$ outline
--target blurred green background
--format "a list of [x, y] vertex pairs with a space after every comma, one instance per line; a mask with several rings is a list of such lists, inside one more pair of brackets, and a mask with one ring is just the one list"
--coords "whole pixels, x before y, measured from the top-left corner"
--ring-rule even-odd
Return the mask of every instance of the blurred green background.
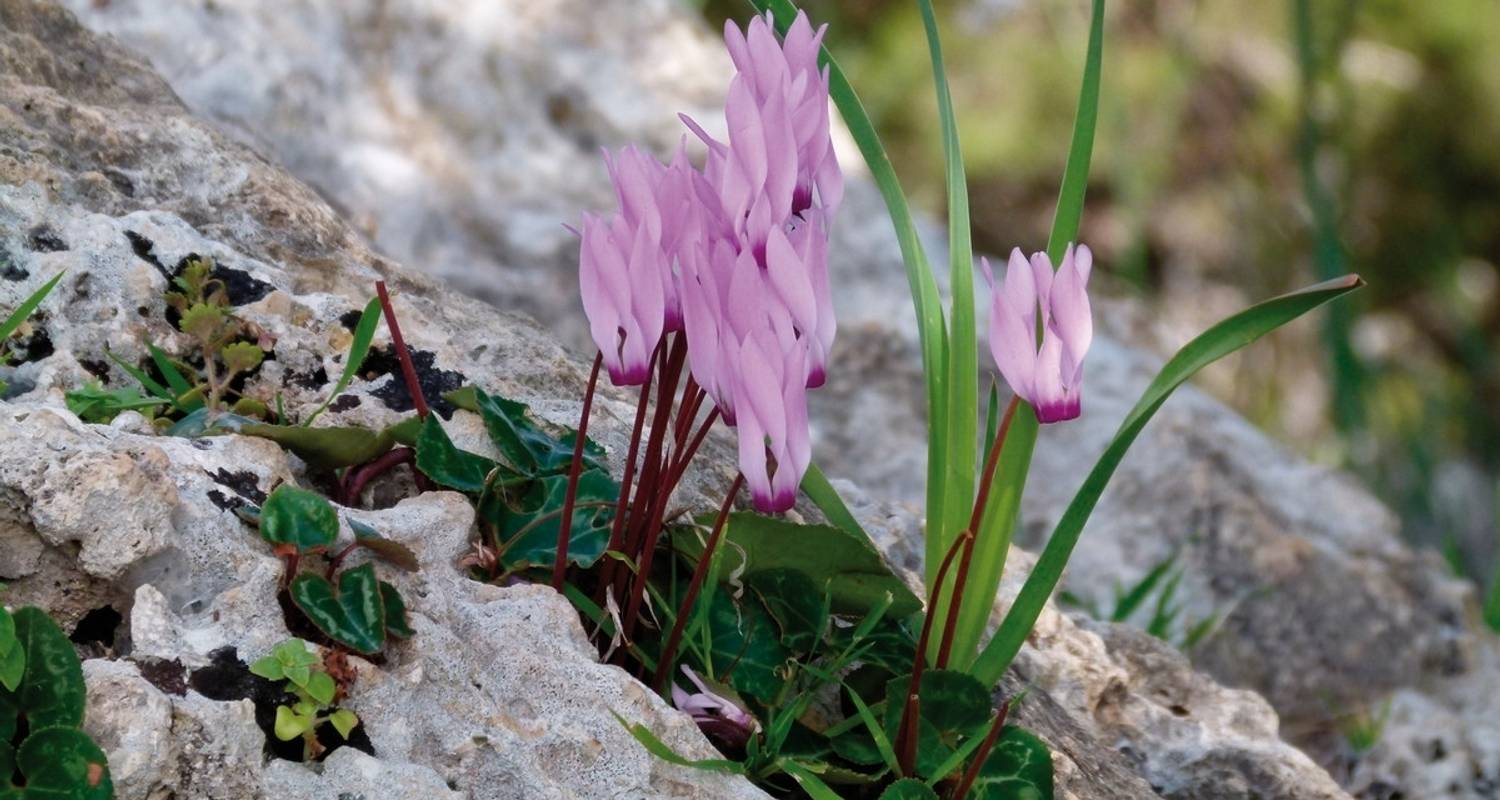
[[[1173, 345], [1246, 303], [1349, 270], [1365, 275], [1370, 288], [1317, 321], [1282, 333], [1205, 378], [1206, 387], [1290, 446], [1318, 460], [1350, 468], [1401, 514], [1411, 540], [1442, 549], [1456, 569], [1488, 586], [1499, 562], [1496, 523], [1500, 499], [1500, 114], [1500, 3], [1495, 0], [1113, 0], [1107, 10], [1102, 108], [1082, 237], [1096, 249], [1109, 293], [1138, 295], [1164, 342]], [[1087, 0], [939, 0], [948, 66], [961, 124], [978, 250], [994, 253], [1044, 244], [1071, 128], [1089, 13]], [[905, 0], [804, 0], [814, 21], [830, 23], [829, 43], [874, 116], [908, 191], [929, 213], [943, 214], [942, 157], [926, 50], [915, 3]], [[715, 24], [748, 16], [744, 0], [689, 0]], [[1500, 625], [1500, 591], [1490, 609]]]

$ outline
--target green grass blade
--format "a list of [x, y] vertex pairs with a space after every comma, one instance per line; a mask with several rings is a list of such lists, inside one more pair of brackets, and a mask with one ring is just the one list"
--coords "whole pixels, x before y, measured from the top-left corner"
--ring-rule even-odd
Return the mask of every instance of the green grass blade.
[[1110, 617], [1111, 622], [1124, 622], [1146, 601], [1157, 586], [1175, 564], [1177, 556], [1175, 553], [1151, 569], [1148, 573], [1127, 592], [1117, 600], [1115, 607]]
[[997, 382], [992, 378], [990, 391], [988, 396], [984, 442], [984, 451], [981, 457], [981, 463], [987, 462], [997, 434], [999, 407]]
[[64, 272], [59, 272], [36, 291], [25, 299], [0, 325], [0, 343], [9, 338], [21, 325], [40, 305], [59, 282], [63, 276]]
[[203, 405], [202, 399], [186, 400], [194, 391], [194, 386], [178, 368], [166, 353], [148, 341], [146, 345], [150, 356], [170, 388], [173, 405], [185, 411], [191, 411]]
[[1021, 646], [1056, 585], [1088, 519], [1118, 465], [1143, 428], [1174, 390], [1205, 366], [1314, 309], [1363, 285], [1358, 276], [1350, 275], [1265, 301], [1219, 322], [1179, 350], [1160, 371], [1128, 415], [1066, 509], [1001, 626], [980, 655], [970, 672], [987, 685], [996, 684]]
[[332, 391], [323, 402], [302, 424], [308, 427], [344, 391], [348, 388], [369, 352], [374, 336], [382, 315], [382, 307], [378, 297], [371, 299], [362, 312], [355, 329], [351, 346], [342, 375]]
[[126, 362], [111, 351], [106, 350], [105, 354], [115, 364], [139, 383], [151, 394], [175, 406], [173, 394], [169, 389], [154, 380], [145, 371]]
[[[936, 17], [930, 0], [918, 0], [930, 57], [943, 142], [947, 190], [951, 304], [946, 369], [945, 451], [941, 463], [945, 471], [942, 480], [943, 497], [940, 514], [928, 509], [927, 552], [927, 580], [930, 587], [943, 554], [966, 525], [974, 499], [978, 451], [978, 365], [976, 316], [974, 302], [972, 247], [967, 189], [955, 112], [946, 75]], [[943, 589], [934, 610], [944, 620], [944, 610], [953, 599]], [[932, 650], [935, 655], [941, 632], [932, 641]]]
[[1047, 251], [1054, 264], [1059, 264], [1067, 245], [1077, 240], [1090, 168], [1097, 119], [1101, 77], [1104, 12], [1104, 0], [1093, 0], [1090, 33], [1075, 122]]
[[[985, 629], [1011, 542], [1038, 429], [1034, 411], [1024, 402], [1018, 409], [1000, 460], [989, 507], [985, 512], [975, 544], [975, 551], [966, 593], [968, 600], [961, 608], [954, 641], [954, 665], [960, 669], [971, 660]], [[1054, 266], [1059, 264], [1068, 243], [1077, 239], [1083, 209], [1098, 112], [1102, 65], [1104, 0], [1094, 0], [1085, 62], [1073, 132], [1047, 249]]]
[[[929, 436], [927, 490], [927, 516], [929, 520], [941, 519], [943, 510], [946, 430], [947, 388], [946, 362], [947, 332], [940, 297], [931, 267], [920, 241], [907, 201], [887, 152], [881, 143], [872, 121], [842, 70], [825, 47], [820, 53], [821, 61], [829, 71], [830, 96], [854, 139], [887, 206], [899, 243], [915, 308], [923, 357], [923, 369], [926, 382]], [[797, 7], [789, 0], [748, 0], [759, 12], [772, 11], [778, 31], [783, 34], [797, 14]]]
[[788, 759], [780, 759], [776, 765], [789, 775], [793, 777], [812, 800], [841, 800], [840, 796], [809, 768], [795, 761]]
[[654, 734], [651, 730], [641, 723], [631, 723], [619, 714], [611, 709], [611, 713], [624, 728], [644, 747], [654, 756], [675, 765], [702, 770], [735, 774], [744, 774], [744, 767], [740, 763], [725, 759], [689, 759], [679, 754]]
[[862, 540], [871, 541], [869, 537], [825, 475], [815, 463], [810, 463], [802, 481], [800, 488], [824, 514], [829, 523]]
[[900, 767], [892, 745], [884, 729], [869, 706], [859, 697], [858, 693], [846, 685], [846, 692], [855, 706], [859, 720], [864, 724], [882, 758], [893, 774], [900, 775]]

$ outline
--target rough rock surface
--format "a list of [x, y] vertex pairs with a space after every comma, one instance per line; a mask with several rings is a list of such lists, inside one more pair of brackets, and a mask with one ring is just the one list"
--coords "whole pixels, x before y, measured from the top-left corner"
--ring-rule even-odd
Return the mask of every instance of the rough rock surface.
[[[95, 29], [114, 33], [150, 58], [190, 106], [222, 128], [189, 117], [159, 78], [121, 48], [97, 40], [40, 0], [0, 0], [0, 284], [4, 307], [61, 267], [71, 271], [41, 320], [56, 352], [15, 372], [19, 395], [0, 418], [0, 454], [28, 452], [26, 466], [0, 473], [0, 535], [16, 601], [48, 605], [68, 624], [100, 604], [128, 610], [131, 658], [176, 658], [198, 667], [226, 643], [251, 659], [287, 634], [269, 598], [279, 567], [223, 505], [300, 475], [300, 465], [263, 443], [226, 437], [206, 448], [145, 435], [128, 415], [109, 428], [82, 425], [60, 410], [61, 392], [98, 372], [125, 379], [102, 359], [105, 345], [129, 361], [144, 358], [144, 339], [179, 346], [162, 316], [163, 271], [196, 252], [254, 279], [236, 312], [275, 332], [277, 349], [254, 383], [300, 412], [320, 402], [350, 335], [337, 318], [362, 304], [377, 276], [396, 287], [411, 342], [445, 369], [530, 403], [546, 419], [570, 422], [583, 381], [578, 361], [532, 323], [444, 291], [373, 254], [360, 235], [372, 236], [380, 250], [512, 309], [531, 311], [569, 342], [581, 342], [569, 241], [557, 224], [608, 200], [594, 148], [643, 138], [661, 147], [675, 141], [674, 110], [692, 111], [713, 128], [727, 65], [707, 35], [667, 0], [521, 3], [150, 3], [140, 0], [70, 3]], [[435, 495], [358, 517], [422, 548], [427, 569], [406, 581], [421, 642], [452, 641], [451, 649], [403, 644], [384, 666], [362, 664], [353, 707], [366, 719], [378, 758], [337, 750], [315, 781], [306, 766], [258, 760], [262, 740], [250, 702], [164, 695], [114, 662], [89, 662], [90, 682], [125, 694], [90, 722], [133, 789], [215, 797], [397, 785], [485, 798], [488, 786], [525, 787], [526, 796], [754, 796], [750, 787], [650, 760], [606, 713], [613, 706], [687, 752], [707, 753], [693, 726], [623, 674], [597, 666], [567, 607], [544, 591], [479, 587], [446, 570], [470, 535], [459, 505]], [[1184, 433], [1229, 429], [1241, 450], [1200, 443], [1188, 462], [1126, 463], [1119, 480], [1156, 492], [1112, 490], [1079, 556], [1072, 587], [1089, 591], [1142, 574], [1159, 554], [1154, 525], [1195, 546], [1200, 527], [1215, 548], [1184, 549], [1190, 614], [1239, 601], [1205, 651], [1224, 677], [1264, 690], [1294, 718], [1319, 691], [1364, 702], [1405, 683], [1458, 670], [1483, 687], [1491, 676], [1471, 659], [1463, 588], [1399, 545], [1377, 502], [1345, 486], [1339, 518], [1319, 518], [1316, 472], [1276, 449], [1221, 407], [1189, 391], [1191, 415], [1172, 426], [1177, 400], [1149, 435], [1180, 449]], [[1025, 680], [1035, 693], [1023, 715], [1056, 749], [1063, 797], [1344, 797], [1328, 776], [1277, 737], [1276, 714], [1253, 693], [1223, 689], [1138, 632], [1086, 625], [1050, 610], [1009, 681]], [[884, 498], [920, 500], [921, 404], [908, 302], [878, 198], [856, 181], [837, 230], [841, 370], [817, 398], [818, 451], [831, 474], [847, 476]], [[1090, 426], [1076, 426], [1077, 442], [1045, 442], [1037, 476], [1028, 520], [1053, 519], [1090, 447], [1097, 450], [1116, 418], [1107, 397], [1131, 398], [1148, 357], [1102, 341], [1090, 363]], [[92, 531], [86, 485], [65, 478], [77, 457], [109, 468], [166, 513]], [[865, 499], [865, 517], [884, 521], [891, 558], [911, 568], [919, 525], [908, 511]], [[128, 708], [161, 709], [170, 703], [172, 746], [145, 764], [149, 734], [125, 736]], [[356, 382], [358, 405], [326, 419], [378, 423], [396, 418], [382, 397], [395, 375]], [[618, 453], [623, 405], [606, 397], [594, 426]], [[304, 176], [358, 227], [351, 227], [312, 190], [220, 131], [224, 128]], [[1456, 700], [1422, 693], [1421, 720], [1452, 718]], [[1184, 466], [1198, 478], [1187, 503], [1166, 494]], [[1356, 625], [1339, 625], [1348, 598], [1372, 598]], [[1406, 635], [1396, 663], [1364, 666], [1377, 651]], [[1495, 759], [1477, 742], [1464, 757], [1493, 776]], [[1397, 787], [1423, 785], [1419, 767], [1392, 771]], [[1282, 627], [1317, 612], [1310, 636]], [[31, 247], [43, 227], [64, 249]], [[1264, 460], [1274, 481], [1248, 482]], [[1223, 516], [1230, 499], [1249, 511]], [[1341, 712], [1314, 710], [1315, 724]]]

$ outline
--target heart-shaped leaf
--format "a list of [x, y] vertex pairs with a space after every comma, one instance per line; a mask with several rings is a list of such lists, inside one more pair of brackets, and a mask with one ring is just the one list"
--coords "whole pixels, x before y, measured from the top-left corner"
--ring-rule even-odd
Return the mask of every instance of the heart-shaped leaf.
[[16, 787], [0, 794], [0, 798], [19, 800], [109, 800], [114, 796], [106, 756], [89, 736], [76, 728], [53, 726], [34, 730], [15, 753], [14, 765], [25, 778], [24, 788]]
[[24, 607], [13, 613], [16, 634], [24, 651], [25, 669], [17, 691], [4, 693], [14, 704], [17, 713], [25, 717], [28, 727], [34, 731], [53, 726], [78, 727], [84, 718], [85, 688], [80, 661], [67, 636], [45, 612], [33, 607]]
[[706, 588], [697, 600], [697, 604], [712, 603], [707, 610], [707, 625], [711, 646], [710, 652], [714, 675], [738, 691], [764, 702], [771, 702], [787, 679], [783, 669], [794, 654], [783, 645], [775, 623], [766, 609], [757, 599], [747, 594], [738, 601], [720, 587], [711, 592]]
[[290, 741], [299, 737], [313, 728], [315, 718], [308, 714], [302, 714], [285, 705], [277, 707], [273, 730], [276, 737], [282, 741]]
[[1052, 800], [1054, 793], [1053, 766], [1049, 749], [1038, 737], [1023, 729], [1013, 725], [1005, 727], [985, 762], [967, 800]]
[[[537, 476], [566, 473], [570, 467], [576, 438], [571, 430], [558, 438], [544, 432], [527, 415], [528, 407], [522, 403], [486, 393], [476, 387], [465, 387], [444, 396], [456, 406], [481, 415], [491, 439], [510, 465], [526, 475]], [[604, 449], [589, 439], [584, 446], [584, 469], [606, 469]]]
[[290, 596], [299, 609], [326, 635], [360, 653], [371, 654], [378, 652], [384, 644], [386, 631], [385, 607], [373, 564], [367, 563], [340, 573], [337, 589], [321, 575], [306, 573], [296, 576], [289, 588]]
[[348, 522], [356, 537], [356, 544], [370, 550], [385, 560], [404, 571], [415, 572], [420, 566], [416, 554], [407, 546], [394, 540], [383, 537], [380, 533], [370, 526], [357, 520], [349, 519]]
[[384, 609], [386, 630], [392, 635], [402, 639], [410, 638], [414, 633], [409, 624], [405, 604], [396, 587], [388, 582], [381, 581], [379, 585]]
[[[945, 740], [944, 732], [935, 725], [926, 713], [926, 699], [923, 690], [919, 687], [919, 714], [918, 737], [915, 770], [917, 775], [924, 777], [934, 774], [953, 753], [952, 739]], [[883, 725], [886, 736], [893, 744], [897, 742], [901, 720], [906, 708], [905, 701], [910, 679], [908, 674], [889, 680], [886, 690], [886, 705]]]
[[337, 513], [331, 504], [319, 494], [284, 483], [273, 491], [261, 508], [260, 533], [265, 540], [273, 544], [288, 544], [303, 552], [331, 545], [337, 537], [339, 527]]
[[[724, 536], [729, 547], [720, 546], [727, 559], [726, 572], [743, 566], [745, 574], [780, 568], [792, 569], [804, 573], [819, 587], [826, 586], [831, 596], [833, 613], [862, 616], [890, 593], [894, 600], [889, 611], [892, 616], [903, 617], [920, 610], [921, 604], [902, 579], [893, 574], [876, 550], [867, 542], [838, 527], [827, 525], [804, 525], [748, 512], [732, 514]], [[703, 549], [698, 537], [673, 536], [673, 547], [694, 562]]]
[[416, 438], [416, 465], [421, 472], [435, 482], [445, 487], [472, 494], [479, 494], [483, 489], [490, 474], [498, 465], [490, 459], [458, 449], [444, 430], [437, 415], [427, 415]]
[[934, 790], [923, 782], [909, 778], [904, 778], [893, 783], [880, 794], [879, 800], [938, 800], [938, 796]]
[[781, 630], [783, 644], [792, 650], [801, 653], [810, 653], [822, 639], [827, 620], [823, 593], [813, 581], [800, 571], [780, 568], [756, 572], [745, 577], [745, 583], [758, 595]]
[[[530, 489], [517, 501], [498, 495], [484, 504], [479, 512], [494, 525], [504, 546], [501, 559], [508, 566], [550, 566], [556, 558], [556, 546], [568, 481], [567, 475], [553, 475], [534, 481]], [[608, 543], [614, 508], [619, 495], [619, 486], [605, 471], [592, 469], [580, 474], [575, 500], [568, 551], [569, 561], [585, 568], [591, 566], [603, 553]]]
[[356, 713], [346, 709], [339, 709], [330, 714], [328, 720], [343, 739], [347, 740], [351, 732], [360, 723]]
[[[966, 734], [982, 728], [990, 722], [993, 716], [990, 694], [980, 682], [966, 673], [948, 670], [925, 670], [922, 675], [919, 691], [921, 714], [946, 736], [951, 733]], [[909, 676], [902, 680], [909, 681]]]

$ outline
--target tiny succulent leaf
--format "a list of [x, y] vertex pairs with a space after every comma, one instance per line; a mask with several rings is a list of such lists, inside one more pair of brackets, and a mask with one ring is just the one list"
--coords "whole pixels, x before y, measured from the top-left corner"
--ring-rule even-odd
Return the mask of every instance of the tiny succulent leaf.
[[181, 315], [179, 326], [183, 333], [203, 343], [209, 342], [218, 335], [225, 320], [225, 311], [216, 306], [205, 303], [196, 303]]
[[235, 342], [222, 347], [220, 354], [225, 366], [232, 375], [253, 370], [260, 366], [264, 358], [264, 351], [256, 344], [252, 342]]
[[337, 513], [331, 504], [318, 494], [286, 484], [274, 490], [262, 506], [260, 530], [262, 537], [272, 544], [289, 544], [302, 552], [331, 545], [337, 537], [339, 527]]
[[301, 686], [313, 700], [322, 705], [326, 706], [332, 703], [337, 690], [334, 680], [328, 673], [321, 671], [311, 672], [309, 677]]
[[346, 709], [339, 709], [330, 714], [328, 721], [342, 737], [347, 740], [352, 731], [360, 723], [356, 713]]
[[276, 737], [282, 741], [290, 741], [301, 736], [312, 728], [313, 719], [308, 716], [299, 714], [287, 706], [277, 706], [273, 730]]
[[386, 631], [385, 608], [373, 565], [367, 563], [340, 573], [337, 589], [321, 575], [306, 573], [297, 576], [288, 588], [294, 602], [318, 628], [333, 639], [360, 653], [371, 654], [379, 651], [384, 644]]

